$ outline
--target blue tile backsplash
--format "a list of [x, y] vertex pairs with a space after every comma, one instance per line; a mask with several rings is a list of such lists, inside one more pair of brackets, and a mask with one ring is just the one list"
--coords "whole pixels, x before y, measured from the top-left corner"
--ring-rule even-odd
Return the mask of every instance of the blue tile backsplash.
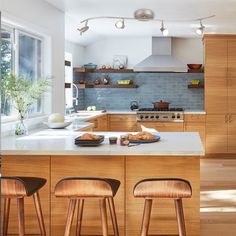
[[[119, 89], [109, 88], [111, 89], [104, 88], [88, 89], [80, 90], [79, 97], [79, 105], [76, 109], [85, 109], [87, 106], [94, 105], [99, 109], [116, 110], [127, 110], [130, 106], [130, 102], [134, 100], [138, 101], [140, 107], [152, 107], [152, 102], [161, 100], [170, 102], [170, 107], [182, 107], [187, 110], [204, 110], [204, 89], [188, 89], [188, 84], [194, 79], [204, 80], [204, 73], [119, 73], [109, 73], [110, 80], [110, 84], [116, 84], [117, 79], [130, 79], [139, 86], [137, 89]], [[87, 74], [78, 73], [74, 75], [74, 83], [78, 83], [80, 79], [85, 79], [92, 85], [95, 79], [100, 79], [106, 74], [96, 73], [85, 73]]]

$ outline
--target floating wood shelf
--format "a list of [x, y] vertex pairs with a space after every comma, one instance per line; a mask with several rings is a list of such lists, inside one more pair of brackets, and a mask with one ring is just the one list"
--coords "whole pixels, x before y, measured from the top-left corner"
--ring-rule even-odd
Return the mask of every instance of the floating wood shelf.
[[134, 72], [133, 69], [88, 69], [80, 67], [75, 67], [77, 68], [73, 68], [73, 71], [76, 73], [132, 73]]
[[200, 69], [188, 69], [188, 73], [204, 73], [204, 69], [202, 68]]
[[197, 85], [189, 84], [188, 87], [190, 89], [200, 89], [204, 88], [204, 84], [201, 84]]
[[77, 86], [79, 89], [94, 88], [138, 88], [138, 85], [133, 84], [125, 85], [114, 84], [108, 85], [98, 85], [82, 84], [77, 84]]

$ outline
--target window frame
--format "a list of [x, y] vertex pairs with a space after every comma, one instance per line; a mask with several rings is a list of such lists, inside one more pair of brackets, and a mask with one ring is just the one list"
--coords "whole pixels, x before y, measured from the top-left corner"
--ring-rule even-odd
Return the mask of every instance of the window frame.
[[[9, 24], [4, 22], [2, 22], [1, 27], [2, 28], [12, 33], [12, 72], [17, 75], [19, 75], [19, 34], [22, 33], [22, 34], [36, 39], [41, 41], [41, 70], [41, 77], [44, 77], [45, 73], [45, 49], [44, 51], [45, 45], [45, 40], [44, 36], [35, 33], [28, 30], [21, 29], [14, 25]], [[33, 118], [43, 116], [45, 116], [45, 109], [46, 111], [45, 104], [45, 96], [43, 96], [41, 100], [41, 108], [40, 112], [35, 112], [30, 114], [29, 113], [27, 118]], [[9, 116], [1, 116], [1, 119], [2, 123], [14, 122], [18, 120], [17, 113], [17, 112], [13, 107], [12, 114]]]

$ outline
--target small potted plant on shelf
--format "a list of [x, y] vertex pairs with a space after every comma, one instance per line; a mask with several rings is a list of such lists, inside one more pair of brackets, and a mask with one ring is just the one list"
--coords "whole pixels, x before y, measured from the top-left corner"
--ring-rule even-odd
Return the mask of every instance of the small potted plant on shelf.
[[25, 122], [26, 116], [29, 109], [37, 100], [41, 98], [43, 94], [47, 89], [50, 84], [50, 80], [41, 78], [36, 80], [33, 82], [29, 77], [25, 76], [18, 76], [13, 74], [9, 74], [9, 75], [2, 77], [0, 82], [1, 88], [1, 93], [5, 95], [5, 99], [6, 99], [12, 103], [13, 107], [17, 110], [18, 114], [18, 123], [16, 124], [15, 135], [23, 135], [28, 133], [27, 126], [26, 128]]

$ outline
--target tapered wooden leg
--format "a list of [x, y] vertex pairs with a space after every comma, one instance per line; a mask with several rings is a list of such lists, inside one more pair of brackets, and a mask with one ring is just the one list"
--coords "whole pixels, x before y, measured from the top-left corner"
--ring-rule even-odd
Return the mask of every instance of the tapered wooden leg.
[[17, 202], [18, 216], [19, 232], [19, 236], [24, 236], [25, 234], [25, 229], [24, 214], [24, 198], [17, 198]]
[[105, 199], [101, 199], [99, 200], [100, 202], [100, 210], [101, 214], [102, 228], [103, 236], [108, 236], [108, 229], [107, 218], [106, 203]]
[[34, 203], [35, 207], [38, 220], [41, 234], [41, 236], [46, 236], [46, 233], [44, 221], [42, 211], [40, 200], [39, 193], [37, 192], [33, 194]]
[[175, 199], [175, 207], [176, 211], [177, 219], [178, 224], [179, 236], [186, 236], [186, 232], [185, 225], [184, 215], [183, 208], [182, 199]]
[[143, 236], [147, 236], [148, 234], [149, 225], [150, 221], [151, 212], [152, 204], [152, 199], [145, 199], [145, 202], [144, 209], [142, 222], [141, 233], [140, 235]]
[[9, 218], [10, 206], [10, 198], [6, 198], [5, 200], [4, 198], [4, 207], [3, 222], [3, 236], [6, 236], [7, 235], [8, 227]]
[[80, 236], [81, 234], [82, 217], [83, 216], [84, 200], [85, 199], [82, 199], [78, 200], [78, 208], [77, 223], [76, 232], [76, 236]]
[[64, 236], [68, 236], [70, 235], [70, 231], [73, 220], [74, 213], [76, 204], [76, 199], [70, 199], [69, 204], [67, 216], [66, 226]]
[[115, 236], [119, 236], [119, 234], [117, 220], [115, 209], [114, 200], [112, 197], [107, 199], [108, 201], [110, 211], [112, 222], [114, 234]]

